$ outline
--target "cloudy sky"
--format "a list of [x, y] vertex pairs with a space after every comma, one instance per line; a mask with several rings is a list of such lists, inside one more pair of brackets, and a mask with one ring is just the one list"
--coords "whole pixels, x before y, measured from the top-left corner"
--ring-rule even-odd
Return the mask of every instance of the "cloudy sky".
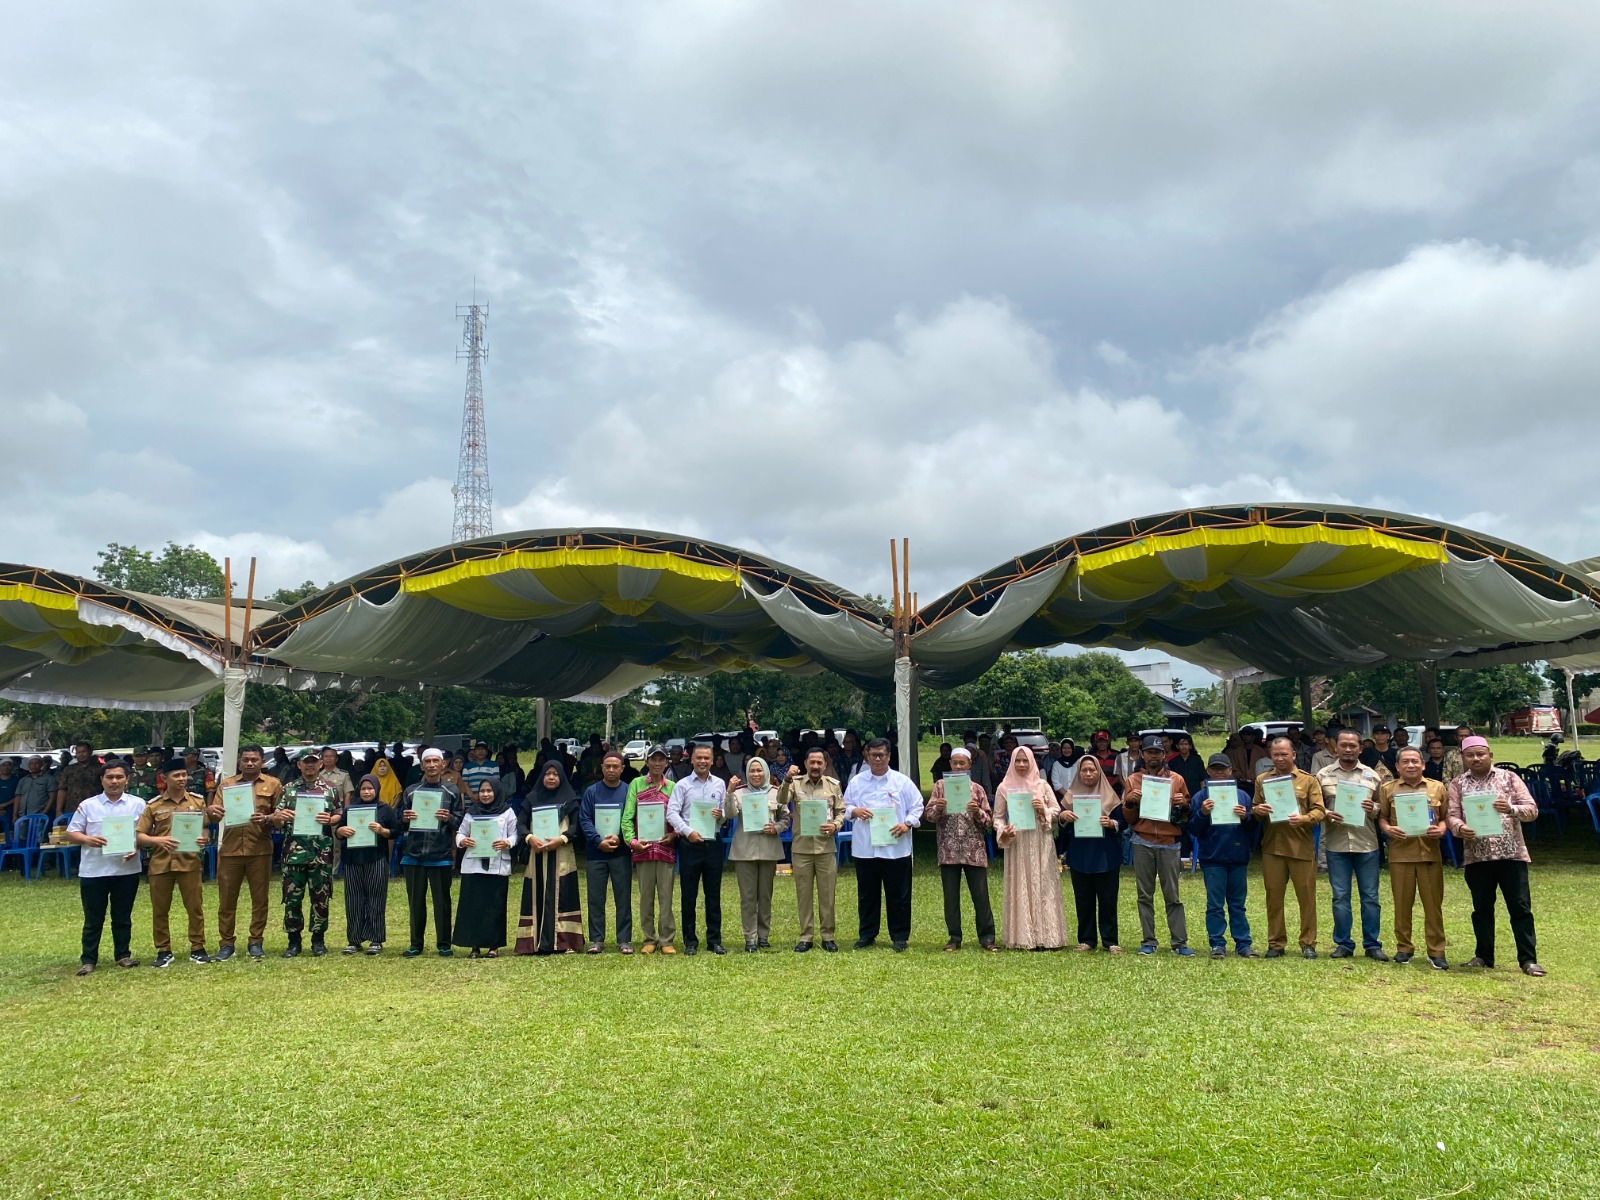
[[492, 308], [486, 390], [497, 530], [614, 523], [703, 536], [755, 548], [857, 590], [887, 592], [886, 539], [910, 535], [923, 599], [1015, 553], [1112, 520], [1200, 503], [1292, 499], [1374, 505], [1456, 521], [1563, 558], [1600, 553], [1590, 462], [1600, 436], [1600, 16], [1594, 4], [1117, 5], [1010, 2], [484, 5], [168, 4], [59, 4], [12, 12], [0, 50], [0, 390], [11, 469], [0, 559], [88, 572], [105, 542], [194, 541], [219, 555], [260, 556], [267, 587], [331, 578], [449, 540], [462, 389], [454, 309], [477, 286]]

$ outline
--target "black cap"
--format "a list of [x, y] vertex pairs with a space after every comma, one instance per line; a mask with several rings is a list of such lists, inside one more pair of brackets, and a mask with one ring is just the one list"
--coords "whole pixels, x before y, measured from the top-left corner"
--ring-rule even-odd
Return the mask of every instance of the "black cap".
[[170, 773], [176, 771], [182, 771], [187, 772], [189, 769], [187, 764], [180, 758], [175, 758], [166, 761], [163, 765], [162, 770], [164, 774]]
[[657, 758], [664, 758], [668, 757], [667, 752], [663, 746], [659, 745], [652, 745], [646, 756], [646, 760]]
[[1156, 734], [1149, 734], [1144, 736], [1141, 745], [1141, 749], [1164, 749], [1164, 745], [1162, 737]]
[[1226, 768], [1231, 769], [1233, 765], [1231, 759], [1227, 755], [1218, 753], [1210, 756], [1207, 762], [1207, 767]]

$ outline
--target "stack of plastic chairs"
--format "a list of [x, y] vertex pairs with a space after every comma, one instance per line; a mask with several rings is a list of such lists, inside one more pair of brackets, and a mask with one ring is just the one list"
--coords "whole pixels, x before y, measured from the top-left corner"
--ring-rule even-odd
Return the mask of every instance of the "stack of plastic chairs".
[[50, 818], [42, 813], [18, 818], [12, 831], [12, 835], [0, 853], [0, 870], [4, 869], [7, 859], [16, 858], [21, 862], [25, 879], [31, 880], [39, 861], [41, 843], [45, 837]]
[[[54, 858], [64, 879], [70, 879], [72, 875], [72, 863], [81, 850], [75, 843], [57, 844], [42, 840], [35, 863], [42, 877], [45, 865]], [[70, 822], [70, 816], [64, 815], [55, 818], [52, 828], [66, 828]]]

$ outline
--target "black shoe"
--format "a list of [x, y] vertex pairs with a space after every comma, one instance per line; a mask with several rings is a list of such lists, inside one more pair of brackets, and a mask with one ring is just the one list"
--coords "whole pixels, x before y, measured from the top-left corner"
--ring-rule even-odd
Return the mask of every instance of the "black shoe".
[[341, 950], [341, 954], [348, 956], [354, 956], [360, 952], [360, 946], [354, 943], [349, 943]]
[[751, 940], [747, 940], [744, 946], [745, 952], [750, 953], [758, 952], [758, 942]]
[[908, 948], [908, 943], [904, 941], [892, 941], [891, 946], [892, 950], [897, 953], [905, 952]]
[[219, 950], [213, 961], [222, 962], [227, 961], [235, 956], [235, 946], [231, 943], [225, 943], [219, 947]]
[[289, 944], [280, 956], [286, 959], [300, 956], [302, 952], [302, 945], [299, 935], [290, 935], [290, 940]]
[[1365, 953], [1368, 958], [1374, 961], [1381, 962], [1387, 962], [1391, 961], [1389, 955], [1380, 948], [1368, 950]]
[[1436, 970], [1445, 971], [1449, 969], [1447, 960], [1443, 957], [1437, 957], [1429, 956], [1428, 961], [1430, 966]]
[[1353, 949], [1342, 947], [1337, 947], [1330, 953], [1330, 958], [1337, 959], [1353, 958], [1354, 953]]
[[836, 942], [831, 940], [824, 940], [821, 944], [823, 950], [828, 953], [837, 953], [839, 948]]
[[383, 944], [379, 942], [371, 942], [364, 952], [369, 956], [375, 956], [381, 954], [383, 950]]
[[324, 939], [321, 935], [313, 935], [312, 942], [311, 952], [314, 957], [320, 957], [326, 955], [327, 950]]
[[410, 958], [414, 958], [420, 956], [423, 952], [423, 948], [419, 946], [409, 946], [403, 953], [403, 957]]
[[1225, 959], [1227, 952], [1225, 947], [1213, 947], [1210, 951], [1210, 957], [1214, 959]]
[[686, 942], [684, 948], [684, 952], [686, 956], [695, 956], [698, 952], [698, 942]]
[[175, 960], [174, 955], [169, 951], [159, 951], [152, 965], [158, 969], [165, 968], [171, 966]]
[[126, 969], [137, 968], [140, 964], [139, 960], [129, 956], [125, 956], [115, 960], [117, 966]]
[[215, 960], [203, 949], [192, 950], [189, 956], [189, 962], [197, 964], [208, 964]]
[[1255, 959], [1261, 957], [1252, 947], [1247, 946], [1236, 948], [1235, 953], [1237, 957], [1249, 959]]
[[709, 943], [709, 948], [712, 953], [716, 955], [725, 955], [727, 952], [725, 946], [719, 941]]
[[1312, 960], [1318, 957], [1317, 951], [1313, 947], [1307, 946], [1301, 949], [1301, 956], [1303, 959]]
[[796, 953], [804, 953], [812, 950], [812, 943], [808, 941], [801, 941], [796, 944], [794, 949]]
[[1270, 959], [1280, 958], [1285, 955], [1285, 951], [1280, 948], [1269, 948], [1264, 957]]
[[88, 976], [94, 972], [96, 968], [95, 964], [87, 963], [81, 963], [75, 974], [80, 977]]
[[770, 948], [770, 940], [767, 938], [759, 938], [757, 942], [758, 948], [762, 949], [766, 949]]
[[864, 950], [873, 948], [875, 944], [875, 939], [858, 939], [854, 944], [854, 950]]
[[1534, 961], [1531, 961], [1520, 964], [1520, 968], [1523, 973], [1531, 977], [1543, 977], [1547, 974], [1545, 970], [1541, 965]]
[[447, 958], [453, 956], [453, 949], [447, 946], [439, 948], [437, 952], [439, 956]]
[[1414, 955], [1412, 952], [1398, 952], [1393, 956], [1392, 961], [1397, 964], [1404, 965], [1413, 961]]
[[249, 957], [254, 960], [263, 960], [265, 956], [264, 948], [262, 944], [258, 942], [252, 942], [247, 945], [247, 952]]

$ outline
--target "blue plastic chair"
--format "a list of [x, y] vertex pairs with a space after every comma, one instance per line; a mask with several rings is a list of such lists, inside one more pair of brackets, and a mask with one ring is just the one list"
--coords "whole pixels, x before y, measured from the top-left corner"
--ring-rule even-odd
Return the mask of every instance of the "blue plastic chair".
[[202, 853], [203, 875], [204, 880], [215, 880], [217, 875], [219, 847], [221, 832], [220, 823], [209, 823], [205, 826], [207, 834], [207, 845]]
[[1457, 868], [1461, 866], [1460, 857], [1455, 838], [1447, 827], [1442, 838], [1443, 844], [1442, 849], [1451, 866]]
[[[81, 848], [75, 844], [60, 845], [41, 841], [36, 859], [36, 866], [41, 878], [46, 866], [53, 858], [63, 878], [69, 880], [72, 876], [72, 865]], [[72, 818], [67, 815], [56, 817], [52, 824], [52, 828], [66, 828]]]
[[15, 857], [21, 862], [25, 879], [31, 880], [40, 855], [40, 843], [44, 838], [49, 825], [50, 818], [42, 813], [18, 818], [10, 841], [0, 853], [0, 872], [4, 869], [6, 860]]
[[853, 820], [846, 820], [836, 834], [836, 863], [841, 866], [851, 857], [851, 849]]

